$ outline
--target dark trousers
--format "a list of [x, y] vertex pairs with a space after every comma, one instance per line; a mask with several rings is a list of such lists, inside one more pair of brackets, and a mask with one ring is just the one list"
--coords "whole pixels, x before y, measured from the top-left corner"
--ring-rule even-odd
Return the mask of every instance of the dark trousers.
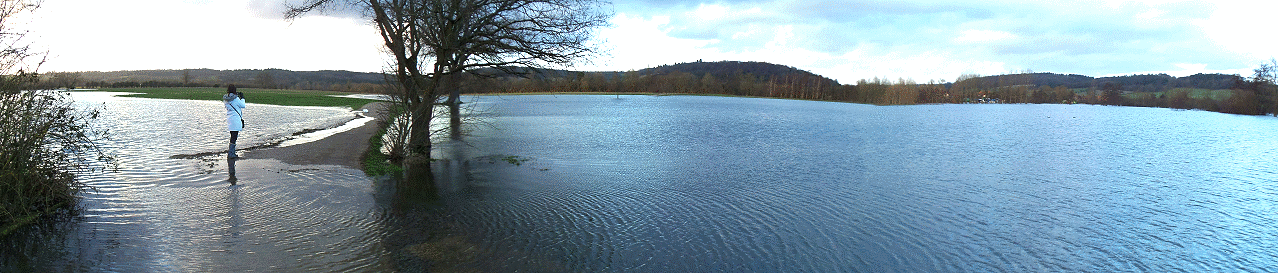
[[238, 138], [239, 131], [229, 131], [230, 133], [230, 143], [231, 145], [235, 145]]

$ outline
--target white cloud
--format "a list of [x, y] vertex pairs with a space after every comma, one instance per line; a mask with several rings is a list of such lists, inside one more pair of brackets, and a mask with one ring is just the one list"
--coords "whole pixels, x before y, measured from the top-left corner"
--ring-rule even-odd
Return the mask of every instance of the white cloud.
[[683, 39], [668, 36], [668, 30], [663, 30], [669, 21], [669, 17], [640, 18], [621, 13], [612, 18], [612, 27], [599, 31], [597, 38], [604, 41], [607, 54], [580, 68], [590, 70], [634, 70], [679, 62], [685, 62], [702, 58], [712, 58], [717, 52], [703, 48], [714, 41], [707, 40]]
[[1197, 23], [1205, 30], [1208, 37], [1233, 53], [1244, 56], [1258, 65], [1260, 61], [1278, 56], [1278, 35], [1274, 35], [1274, 11], [1278, 10], [1278, 2], [1270, 1], [1247, 1], [1249, 2], [1233, 5], [1221, 5], [1210, 17]]
[[843, 53], [835, 53], [806, 49], [794, 46], [801, 38], [793, 26], [777, 26], [767, 30], [759, 29], [757, 37], [766, 37], [758, 47], [734, 50], [722, 50], [715, 47], [720, 39], [692, 39], [671, 37], [670, 18], [665, 16], [643, 18], [620, 13], [612, 21], [613, 27], [600, 32], [600, 37], [607, 40], [609, 56], [597, 60], [594, 64], [580, 67], [587, 70], [634, 70], [666, 64], [697, 61], [759, 61], [797, 67], [847, 83], [852, 83], [859, 79], [879, 78], [911, 78], [922, 81], [942, 79], [952, 81], [961, 73], [997, 74], [1008, 71], [1003, 63], [968, 59], [956, 59], [937, 52], [925, 52], [921, 54], [889, 53], [874, 45], [863, 45]]
[[691, 12], [697, 17], [708, 20], [714, 20], [722, 18], [728, 15], [730, 10], [726, 7], [721, 5], [711, 4], [702, 4], [695, 10]]
[[1005, 31], [989, 30], [964, 30], [959, 37], [955, 38], [954, 41], [960, 43], [980, 43], [1000, 41], [1016, 37], [1015, 35]]
[[[651, 5], [631, 16], [669, 16], [670, 37], [711, 42], [702, 48], [750, 59], [772, 59], [795, 52], [826, 53], [815, 57], [870, 65], [837, 65], [833, 61], [813, 62], [790, 60], [781, 63], [815, 71], [831, 71], [855, 68], [862, 72], [822, 73], [848, 82], [835, 74], [862, 75], [876, 67], [882, 77], [951, 78], [965, 72], [1006, 73], [1008, 68], [1083, 74], [1096, 76], [1144, 71], [1183, 71], [1176, 64], [1204, 64], [1202, 72], [1233, 71], [1259, 62], [1255, 56], [1274, 55], [1274, 35], [1258, 39], [1227, 30], [1244, 26], [1267, 26], [1264, 13], [1278, 8], [1267, 8], [1244, 2], [1218, 2], [1173, 0], [1101, 1], [1093, 0], [1037, 2], [1001, 1], [836, 1], [761, 0], [757, 1], [720, 1], [713, 4], [645, 2]], [[778, 29], [793, 34], [782, 41], [777, 39]], [[795, 63], [813, 63], [808, 66]]]
[[112, 1], [47, 1], [38, 12], [32, 28], [32, 41], [37, 47], [47, 48], [52, 57], [42, 70], [47, 71], [135, 70], [148, 69], [212, 68], [219, 69], [279, 68], [298, 70], [333, 70], [380, 71], [382, 64], [377, 35], [373, 29], [357, 20], [317, 16], [301, 18], [291, 23], [276, 18], [264, 18], [250, 11], [246, 1], [167, 1], [151, 0], [123, 4]]
[[[1029, 2], [999, 0], [963, 2], [939, 0], [880, 1], [860, 0], [728, 0], [697, 2], [658, 0], [618, 1], [612, 27], [597, 32], [609, 54], [577, 69], [630, 70], [678, 62], [730, 60], [770, 62], [797, 67], [848, 82], [871, 77], [930, 79], [952, 79], [963, 73], [994, 74], [1023, 69], [1098, 76], [1153, 71], [1186, 72], [1243, 71], [1278, 54], [1278, 35], [1267, 35], [1271, 11], [1278, 10], [1276, 2], [1167, 0], [1114, 1], [1096, 0]], [[328, 16], [312, 15], [289, 23], [278, 18], [284, 3], [295, 0], [139, 0], [123, 1], [63, 0], [46, 2], [31, 25], [31, 43], [49, 50], [54, 57], [42, 70], [94, 70], [216, 68], [220, 69], [277, 68], [300, 70], [340, 69], [377, 72], [385, 64], [376, 32], [354, 10], [333, 10]]]

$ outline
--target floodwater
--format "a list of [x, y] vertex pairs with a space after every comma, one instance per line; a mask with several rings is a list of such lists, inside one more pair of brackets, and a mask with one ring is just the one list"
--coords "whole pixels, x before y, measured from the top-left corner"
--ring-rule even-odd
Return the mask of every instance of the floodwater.
[[[147, 128], [161, 133], [121, 133], [109, 147], [122, 155], [121, 172], [88, 177], [100, 191], [85, 193], [80, 215], [29, 228], [4, 241], [4, 268], [70, 271], [202, 271], [304, 269], [328, 271], [756, 272], [1223, 271], [1270, 271], [1278, 263], [1278, 193], [1278, 119], [1197, 111], [1080, 105], [957, 105], [883, 106], [767, 99], [675, 96], [480, 96], [475, 103], [484, 112], [483, 125], [464, 141], [438, 144], [430, 181], [364, 177], [359, 171], [337, 166], [294, 166], [262, 158], [235, 161], [237, 185], [230, 186], [227, 162], [217, 156], [169, 160], [172, 155], [217, 151], [224, 139], [203, 136], [219, 132], [218, 103], [107, 98], [108, 126]], [[317, 112], [284, 117], [295, 109], [250, 105], [274, 118], [258, 123], [299, 124], [251, 138], [264, 144], [299, 129], [333, 126], [351, 118], [344, 110], [306, 109]], [[187, 104], [179, 109], [214, 108], [202, 118], [179, 119], [180, 112], [153, 110], [167, 104]]]

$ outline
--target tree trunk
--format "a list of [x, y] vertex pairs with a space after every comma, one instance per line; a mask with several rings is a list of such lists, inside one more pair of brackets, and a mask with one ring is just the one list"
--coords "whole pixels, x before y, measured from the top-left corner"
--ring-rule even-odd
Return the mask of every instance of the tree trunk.
[[425, 159], [430, 159], [431, 147], [431, 141], [430, 137], [431, 133], [430, 124], [433, 112], [433, 103], [427, 101], [414, 105], [411, 110], [411, 114], [410, 131], [408, 147], [411, 153], [423, 155]]
[[444, 81], [442, 86], [449, 92], [449, 97], [446, 104], [449, 106], [449, 129], [451, 138], [457, 140], [462, 138], [462, 134], [461, 130], [462, 124], [460, 109], [460, 105], [461, 103], [459, 99], [460, 93], [459, 83], [457, 78], [458, 74], [451, 74], [443, 78]]
[[450, 112], [450, 135], [452, 139], [458, 140], [462, 138], [461, 127], [461, 116], [459, 106], [459, 102], [454, 101], [453, 103], [449, 104]]

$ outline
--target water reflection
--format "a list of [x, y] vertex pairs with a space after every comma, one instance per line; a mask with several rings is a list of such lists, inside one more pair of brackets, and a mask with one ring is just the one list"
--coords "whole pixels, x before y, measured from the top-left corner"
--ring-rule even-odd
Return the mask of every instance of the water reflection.
[[392, 253], [399, 253], [405, 257], [413, 257], [391, 260], [392, 267], [401, 270], [416, 271], [439, 266], [439, 263], [431, 263], [411, 254], [410, 247], [436, 236], [446, 227], [443, 223], [447, 223], [444, 216], [435, 217], [444, 205], [439, 197], [429, 165], [407, 164], [404, 172], [376, 179], [377, 190], [375, 196], [377, 204], [383, 215], [381, 225], [386, 232], [380, 234], [379, 243]]
[[226, 180], [232, 185], [236, 185], [238, 179], [236, 176], [236, 170], [235, 165], [236, 159], [234, 158], [227, 158], [228, 179]]
[[[236, 186], [232, 181], [232, 186], [228, 187], [227, 194], [227, 211], [226, 224], [227, 228], [224, 234], [223, 243], [224, 241], [223, 250], [228, 251], [234, 251], [241, 248], [243, 230], [244, 220], [241, 212], [240, 191], [241, 186]], [[233, 165], [234, 160], [228, 162]]]
[[435, 208], [442, 205], [435, 179], [435, 175], [430, 164], [405, 164], [403, 173], [382, 179], [384, 190], [380, 194], [387, 197], [383, 200], [388, 200], [395, 215], [405, 215], [415, 210]]

